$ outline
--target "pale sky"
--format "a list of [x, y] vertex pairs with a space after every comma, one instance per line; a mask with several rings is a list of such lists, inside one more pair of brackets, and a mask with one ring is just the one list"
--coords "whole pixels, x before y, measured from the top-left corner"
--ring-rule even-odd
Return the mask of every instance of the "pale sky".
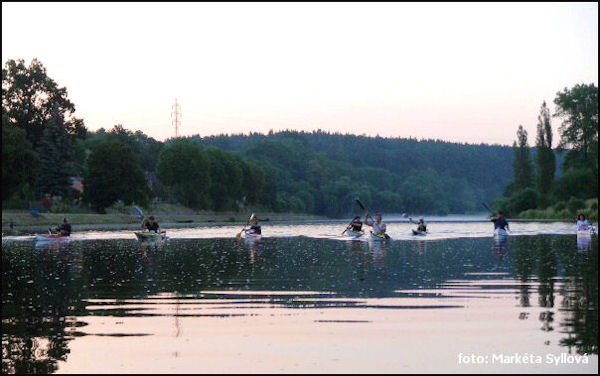
[[[171, 107], [176, 97], [182, 108], [180, 135], [261, 132], [285, 129], [314, 130], [395, 137], [433, 138], [456, 142], [513, 144], [519, 123], [529, 132], [529, 143], [533, 146], [540, 105], [545, 99], [553, 112], [556, 92], [579, 83], [598, 83], [598, 3], [83, 3], [2, 3], [2, 61], [38, 58], [47, 69], [48, 75], [68, 90], [69, 97], [76, 107], [75, 115], [84, 119], [87, 129], [111, 128], [118, 123], [133, 131], [140, 130], [160, 140], [175, 136], [171, 120]], [[553, 119], [556, 146], [559, 122]]]

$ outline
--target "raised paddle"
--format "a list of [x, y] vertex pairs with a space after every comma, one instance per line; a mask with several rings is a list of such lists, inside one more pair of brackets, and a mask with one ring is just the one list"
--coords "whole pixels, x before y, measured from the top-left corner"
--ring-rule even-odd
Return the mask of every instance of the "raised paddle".
[[484, 202], [482, 202], [482, 205], [488, 210], [490, 214], [493, 214], [493, 212], [489, 206]]
[[236, 240], [238, 240], [238, 242], [241, 238], [241, 234], [245, 229], [246, 227], [249, 223], [254, 217], [254, 213], [252, 213], [248, 220], [241, 231], [237, 234], [236, 235]]
[[[357, 198], [356, 201], [357, 205], [363, 210], [363, 212], [369, 216], [373, 222], [375, 222], [374, 220], [366, 210], [366, 209], [363, 203]], [[383, 234], [386, 239], [390, 239], [390, 236], [388, 234], [384, 233]]]

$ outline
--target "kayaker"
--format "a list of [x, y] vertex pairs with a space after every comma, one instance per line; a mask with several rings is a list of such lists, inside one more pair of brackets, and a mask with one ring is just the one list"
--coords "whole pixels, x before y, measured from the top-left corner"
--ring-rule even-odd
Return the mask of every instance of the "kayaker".
[[494, 224], [494, 229], [498, 229], [499, 228], [503, 230], [509, 230], [509, 225], [507, 221], [504, 216], [504, 213], [500, 210], [497, 215], [498, 216], [491, 217], [490, 219]]
[[158, 233], [159, 231], [159, 225], [155, 220], [154, 216], [150, 216], [142, 222], [142, 228], [146, 228], [150, 233]]
[[72, 229], [71, 230], [71, 225], [68, 221], [67, 218], [64, 218], [62, 224], [56, 227], [56, 231], [60, 233], [61, 235], [70, 236]]
[[584, 231], [589, 230], [589, 225], [588, 221], [583, 213], [580, 213], [577, 218], [577, 223], [576, 221], [577, 227], [577, 231]]
[[427, 230], [426, 225], [423, 218], [422, 218], [416, 223], [418, 224], [417, 231], [424, 232], [428, 231]]
[[248, 232], [252, 232], [256, 234], [261, 234], [261, 227], [258, 223], [258, 218], [255, 216], [254, 215], [250, 221], [250, 228], [244, 231]]
[[382, 222], [382, 219], [381, 214], [377, 213], [375, 215], [375, 221], [373, 222], [368, 221], [369, 213], [366, 213], [365, 216], [364, 224], [373, 228], [373, 233], [378, 236], [385, 235], [386, 229], [386, 224]]
[[360, 219], [360, 216], [356, 216], [350, 224], [347, 229], [349, 229], [354, 232], [362, 232], [362, 226], [363, 224]]

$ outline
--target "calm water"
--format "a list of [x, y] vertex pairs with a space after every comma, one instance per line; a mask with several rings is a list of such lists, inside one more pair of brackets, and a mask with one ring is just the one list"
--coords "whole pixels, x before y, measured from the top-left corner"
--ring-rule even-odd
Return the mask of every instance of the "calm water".
[[[598, 238], [585, 241], [567, 232], [573, 229], [518, 226], [506, 241], [496, 241], [489, 236], [433, 236], [424, 240], [398, 240], [379, 244], [366, 241], [343, 241], [335, 237], [340, 225], [303, 227], [294, 231], [310, 231], [314, 236], [276, 237], [277, 230], [255, 242], [236, 242], [233, 237], [239, 229], [228, 229], [230, 238], [201, 238], [214, 229], [196, 230], [203, 235], [193, 239], [188, 229], [162, 243], [148, 244], [124, 237], [108, 239], [95, 232], [66, 243], [38, 244], [26, 239], [2, 239], [2, 369], [4, 373], [133, 373], [380, 372], [555, 372], [596, 373], [598, 369]], [[396, 238], [404, 232], [397, 224]], [[524, 363], [523, 358], [533, 359], [534, 363]]]

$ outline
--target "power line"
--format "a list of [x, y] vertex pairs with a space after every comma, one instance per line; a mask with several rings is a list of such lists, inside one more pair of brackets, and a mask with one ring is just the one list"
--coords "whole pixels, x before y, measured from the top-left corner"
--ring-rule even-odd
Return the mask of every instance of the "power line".
[[174, 125], [175, 131], [175, 138], [179, 138], [179, 134], [178, 130], [181, 124], [181, 106], [177, 103], [177, 99], [175, 99], [175, 103], [172, 106], [171, 119], [172, 117], [172, 125]]

